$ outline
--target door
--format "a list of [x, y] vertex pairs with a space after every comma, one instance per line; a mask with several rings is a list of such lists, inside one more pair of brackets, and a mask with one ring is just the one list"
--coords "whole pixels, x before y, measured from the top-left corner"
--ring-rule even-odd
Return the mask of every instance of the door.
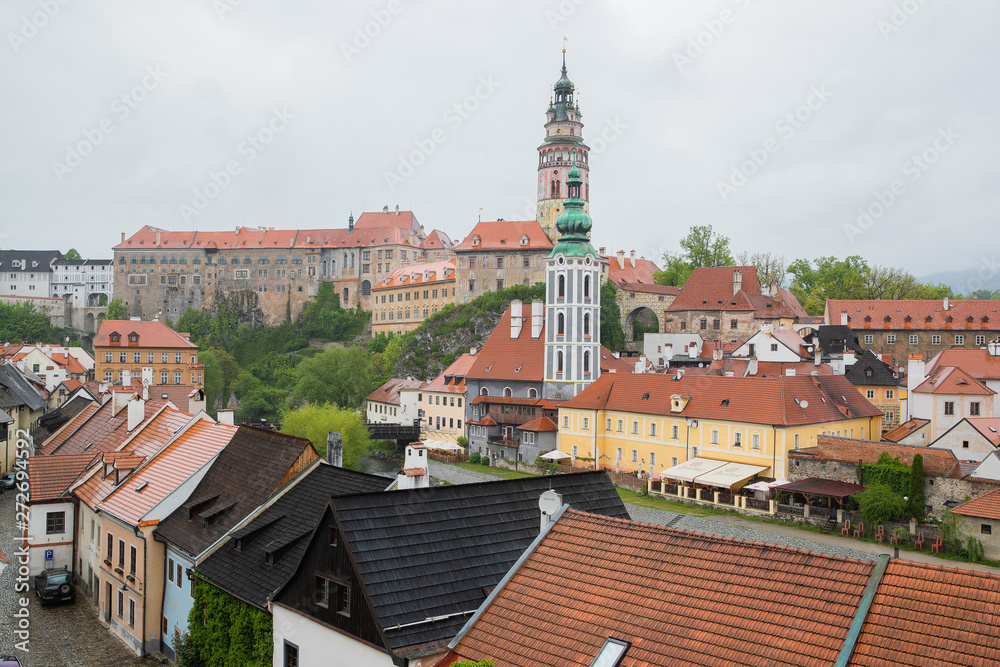
[[111, 615], [112, 595], [112, 586], [110, 582], [107, 582], [105, 589], [104, 617], [106, 622], [110, 622]]

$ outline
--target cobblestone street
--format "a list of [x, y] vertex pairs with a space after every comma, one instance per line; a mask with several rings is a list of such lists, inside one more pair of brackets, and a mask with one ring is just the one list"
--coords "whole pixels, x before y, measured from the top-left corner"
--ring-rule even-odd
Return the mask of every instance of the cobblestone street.
[[[22, 593], [15, 592], [17, 562], [0, 574], [0, 654], [13, 654], [27, 667], [120, 667], [156, 664], [151, 659], [140, 660], [105, 629], [98, 619], [96, 608], [79, 592], [76, 602], [41, 608], [33, 591]], [[17, 532], [14, 518], [15, 492], [8, 491], [0, 495], [0, 548], [13, 562], [20, 542], [14, 543]], [[17, 599], [23, 596], [29, 598], [30, 624], [29, 653], [14, 649], [20, 640], [13, 635], [16, 625], [13, 614], [17, 608]]]

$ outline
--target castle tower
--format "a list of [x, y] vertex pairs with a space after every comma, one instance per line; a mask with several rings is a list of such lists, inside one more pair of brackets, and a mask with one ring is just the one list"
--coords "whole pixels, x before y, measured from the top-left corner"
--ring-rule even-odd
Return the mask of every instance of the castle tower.
[[557, 219], [564, 209], [568, 193], [568, 170], [576, 166], [581, 176], [581, 189], [578, 197], [583, 203], [583, 212], [589, 212], [589, 147], [583, 143], [582, 130], [582, 115], [574, 100], [574, 84], [568, 79], [565, 61], [565, 49], [563, 49], [563, 61], [561, 76], [554, 86], [553, 97], [546, 113], [545, 141], [538, 149], [539, 155], [537, 189], [537, 221], [553, 243], [558, 242], [556, 226]]
[[593, 224], [581, 196], [583, 181], [580, 167], [574, 164], [567, 173], [567, 197], [564, 201], [564, 210], [556, 222], [556, 231], [562, 236], [545, 261], [546, 277], [545, 314], [546, 318], [543, 398], [551, 400], [569, 400], [600, 376], [600, 258], [587, 237]]

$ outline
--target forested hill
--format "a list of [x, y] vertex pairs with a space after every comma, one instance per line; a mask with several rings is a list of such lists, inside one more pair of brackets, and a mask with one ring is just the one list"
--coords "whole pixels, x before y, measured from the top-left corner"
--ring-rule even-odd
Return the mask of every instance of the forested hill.
[[390, 376], [401, 378], [410, 377], [426, 381], [432, 380], [457, 358], [472, 347], [480, 347], [493, 331], [512, 300], [519, 299], [528, 305], [534, 299], [544, 299], [544, 284], [537, 283], [532, 287], [516, 286], [484, 294], [468, 304], [449, 305], [427, 319], [414, 331], [389, 339], [387, 352], [393, 357], [398, 350], [398, 356]]

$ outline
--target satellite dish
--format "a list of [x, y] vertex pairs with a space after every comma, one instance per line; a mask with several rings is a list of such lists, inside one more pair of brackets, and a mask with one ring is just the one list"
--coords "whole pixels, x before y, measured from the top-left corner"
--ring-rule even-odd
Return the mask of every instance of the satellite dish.
[[808, 401], [806, 400], [801, 400], [800, 403], [800, 407], [804, 409], [808, 408]]
[[560, 495], [553, 490], [549, 490], [540, 495], [539, 502], [539, 508], [542, 513], [548, 515], [553, 515], [560, 509], [562, 502]]

